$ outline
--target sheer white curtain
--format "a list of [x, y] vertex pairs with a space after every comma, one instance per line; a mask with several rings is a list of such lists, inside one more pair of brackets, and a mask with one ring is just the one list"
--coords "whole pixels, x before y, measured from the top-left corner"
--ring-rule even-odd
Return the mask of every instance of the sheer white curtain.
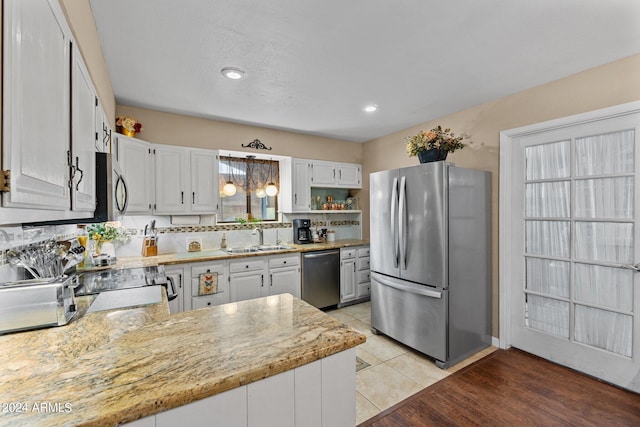
[[634, 134], [632, 130], [526, 147], [525, 152], [526, 167], [525, 198], [525, 214], [526, 300], [525, 325], [541, 331], [627, 356], [631, 357], [633, 273], [618, 266], [634, 262]]

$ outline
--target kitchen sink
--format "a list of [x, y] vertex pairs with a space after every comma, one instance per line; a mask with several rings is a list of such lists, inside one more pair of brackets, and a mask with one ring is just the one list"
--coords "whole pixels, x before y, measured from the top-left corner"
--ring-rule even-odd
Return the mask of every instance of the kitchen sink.
[[258, 250], [263, 251], [267, 251], [284, 250], [288, 250], [293, 249], [292, 247], [280, 245], [262, 245], [257, 247]]
[[240, 254], [253, 253], [267, 251], [289, 250], [293, 248], [289, 246], [279, 245], [261, 245], [257, 246], [236, 248], [228, 248], [223, 250], [229, 254]]
[[246, 247], [242, 248], [230, 248], [224, 249], [225, 252], [231, 254], [237, 254], [254, 253], [259, 251], [260, 250], [256, 247]]

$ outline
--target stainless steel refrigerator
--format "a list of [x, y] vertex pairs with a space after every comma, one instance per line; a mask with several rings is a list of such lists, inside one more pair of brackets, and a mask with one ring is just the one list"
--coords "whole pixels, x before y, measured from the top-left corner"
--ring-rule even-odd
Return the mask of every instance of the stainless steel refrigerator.
[[440, 161], [407, 168], [371, 173], [370, 178], [371, 322], [374, 333], [381, 333], [434, 358], [438, 367], [445, 368], [460, 361], [491, 344], [491, 289], [490, 172], [462, 168]]

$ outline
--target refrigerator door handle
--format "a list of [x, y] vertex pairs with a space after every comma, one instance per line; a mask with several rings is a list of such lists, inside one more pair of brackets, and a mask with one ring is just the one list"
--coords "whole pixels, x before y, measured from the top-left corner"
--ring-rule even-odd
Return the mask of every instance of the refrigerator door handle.
[[398, 178], [394, 176], [392, 187], [391, 203], [390, 212], [391, 212], [390, 219], [390, 225], [392, 236], [392, 241], [394, 258], [394, 267], [398, 268], [399, 258], [399, 245], [397, 229], [396, 222], [396, 218], [398, 195]]
[[442, 292], [430, 289], [423, 285], [410, 285], [399, 283], [396, 281], [390, 280], [376, 273], [371, 273], [371, 278], [382, 285], [397, 289], [403, 291], [438, 299], [442, 299]]
[[406, 270], [407, 266], [407, 223], [406, 216], [407, 212], [406, 189], [406, 176], [402, 176], [400, 183], [399, 209], [399, 238], [402, 245], [402, 249], [400, 253], [402, 260], [402, 268]]

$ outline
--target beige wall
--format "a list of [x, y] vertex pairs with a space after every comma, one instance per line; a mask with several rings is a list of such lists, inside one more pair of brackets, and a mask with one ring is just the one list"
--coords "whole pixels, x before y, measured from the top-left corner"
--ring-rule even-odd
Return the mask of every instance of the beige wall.
[[108, 72], [98, 36], [96, 27], [89, 0], [61, 0], [60, 2], [81, 52], [86, 65], [91, 76], [98, 95], [109, 120], [113, 125], [115, 118], [115, 99], [111, 81]]
[[138, 138], [154, 143], [216, 149], [224, 149], [238, 151], [253, 151], [240, 146], [257, 139], [267, 146], [272, 147], [272, 151], [260, 150], [261, 154], [271, 154], [313, 159], [363, 163], [363, 144], [284, 131], [174, 114], [121, 105], [117, 105], [117, 114], [135, 118], [143, 124], [143, 131], [136, 135]]
[[499, 190], [499, 135], [501, 131], [628, 102], [640, 100], [640, 54], [617, 61], [595, 68], [491, 102], [419, 125], [366, 143], [364, 148], [363, 181], [366, 187], [360, 194], [365, 206], [363, 236], [369, 236], [368, 187], [368, 174], [376, 171], [419, 164], [417, 158], [409, 158], [405, 152], [404, 137], [415, 134], [422, 129], [430, 129], [439, 124], [445, 127], [451, 127], [454, 132], [468, 134], [474, 145], [449, 155], [448, 160], [460, 166], [486, 170], [492, 172], [492, 276], [492, 335], [499, 338], [498, 238]]

